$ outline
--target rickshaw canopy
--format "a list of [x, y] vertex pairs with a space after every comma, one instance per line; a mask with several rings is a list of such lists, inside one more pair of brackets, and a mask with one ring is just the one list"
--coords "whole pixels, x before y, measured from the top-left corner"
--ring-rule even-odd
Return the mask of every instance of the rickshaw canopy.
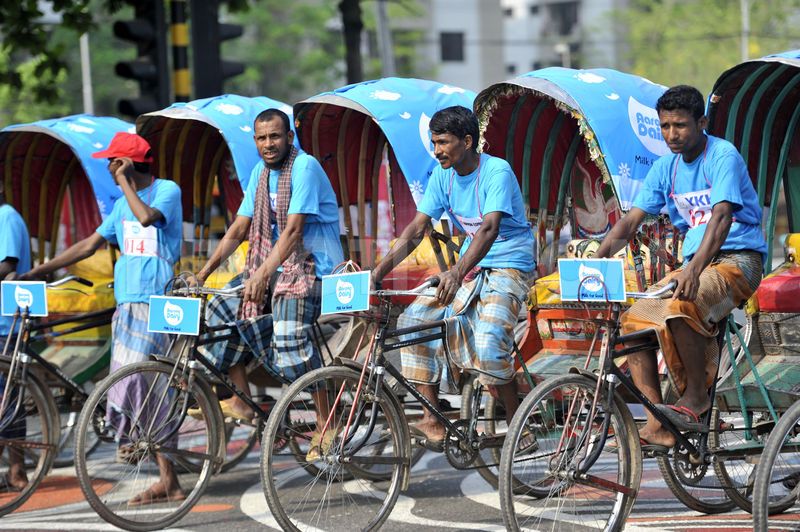
[[[760, 204], [768, 215], [764, 230], [769, 243], [774, 235], [780, 192], [784, 191], [787, 207], [790, 232], [800, 232], [800, 136], [796, 135], [800, 116], [800, 50], [792, 50], [741, 63], [723, 73], [716, 82], [708, 101], [709, 133], [732, 142], [739, 150], [747, 164], [750, 176], [757, 191]], [[772, 245], [768, 245], [770, 255], [768, 265], [771, 260]]]
[[[55, 254], [58, 238], [58, 231], [64, 206], [69, 205], [73, 241], [89, 236], [99, 225], [103, 218], [110, 213], [114, 203], [122, 194], [107, 170], [107, 161], [92, 158], [91, 154], [107, 147], [113, 136], [119, 131], [133, 131], [133, 125], [113, 117], [100, 117], [82, 114], [9, 126], [0, 131], [0, 176], [5, 188], [7, 200], [23, 215], [32, 238], [38, 242], [38, 261], [45, 259], [45, 242], [49, 242], [48, 257]], [[69, 201], [68, 205], [64, 203], [65, 196]]]
[[137, 132], [149, 141], [154, 151], [156, 176], [176, 181], [182, 189], [184, 220], [199, 226], [209, 226], [213, 187], [217, 176], [229, 215], [235, 214], [241, 201], [252, 170], [260, 159], [253, 140], [253, 121], [262, 110], [276, 108], [288, 114], [292, 124], [292, 108], [285, 103], [265, 97], [247, 97], [229, 94], [187, 102], [178, 102], [164, 109], [139, 116], [136, 121]]
[[[360, 212], [366, 198], [377, 198], [377, 184], [384, 151], [387, 146], [392, 210], [395, 228], [407, 226], [416, 211], [416, 202], [422, 197], [430, 175], [437, 162], [433, 154], [428, 127], [432, 115], [440, 109], [457, 105], [472, 108], [475, 92], [433, 81], [390, 77], [349, 85], [318, 95], [295, 104], [294, 108], [299, 141], [304, 150], [320, 160], [333, 185], [341, 206], [360, 204]], [[344, 216], [349, 218], [349, 209], [345, 208]]]

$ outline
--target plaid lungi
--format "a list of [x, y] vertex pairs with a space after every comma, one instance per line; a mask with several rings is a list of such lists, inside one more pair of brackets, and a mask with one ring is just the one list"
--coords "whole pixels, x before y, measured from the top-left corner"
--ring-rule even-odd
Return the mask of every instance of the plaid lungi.
[[[529, 275], [516, 269], [482, 269], [476, 278], [460, 287], [453, 302], [447, 306], [441, 306], [434, 297], [420, 296], [405, 310], [398, 320], [398, 329], [444, 319], [446, 324], [446, 337], [444, 342], [433, 341], [409, 346], [401, 349], [402, 373], [411, 382], [423, 384], [438, 384], [441, 377], [442, 363], [446, 360], [449, 365], [448, 374], [452, 376], [464, 369], [478, 374], [481, 382], [487, 385], [498, 385], [508, 383], [514, 376], [512, 353], [514, 330], [520, 310], [526, 299], [530, 285]], [[409, 340], [423, 336], [431, 331], [423, 331], [402, 336], [402, 340]]]
[[[209, 344], [208, 351], [216, 368], [223, 371], [238, 363], [248, 363], [255, 359], [263, 365], [267, 372], [281, 382], [291, 383], [306, 373], [322, 366], [320, 353], [314, 341], [313, 326], [320, 314], [321, 306], [321, 282], [316, 280], [308, 297], [301, 299], [290, 299], [279, 296], [272, 297], [272, 313], [248, 319], [236, 319], [241, 298], [213, 298], [207, 307], [206, 316], [208, 325], [235, 324], [238, 337], [227, 341]], [[237, 276], [226, 287], [240, 286], [241, 276]]]
[[[683, 394], [686, 386], [685, 369], [680, 359], [677, 348], [667, 323], [671, 319], [684, 318], [694, 331], [705, 337], [706, 385], [710, 387], [715, 378], [719, 361], [719, 351], [716, 339], [718, 332], [717, 324], [728, 317], [731, 311], [752, 296], [760, 282], [762, 274], [762, 255], [756, 251], [745, 250], [732, 252], [721, 252], [700, 275], [698, 293], [694, 302], [668, 299], [639, 299], [621, 318], [622, 329], [625, 334], [646, 329], [655, 329], [671, 378], [679, 394]], [[669, 282], [681, 269], [671, 273], [650, 289], [655, 290]]]
[[[165, 419], [171, 403], [169, 395], [162, 401], [156, 401], [164, 389], [153, 388], [151, 379], [145, 374], [134, 374], [114, 385], [108, 392], [107, 417], [112, 426], [117, 430], [117, 440], [126, 443], [135, 437], [141, 437], [137, 429], [144, 427], [158, 427], [160, 433], [169, 434], [173, 428]], [[147, 331], [149, 305], [145, 303], [124, 303], [119, 305], [112, 319], [112, 353], [110, 367], [110, 374], [127, 365], [148, 360], [151, 354], [166, 355], [169, 344], [169, 335]], [[132, 419], [138, 419], [138, 427], [131, 426]], [[158, 436], [151, 433], [150, 437]]]

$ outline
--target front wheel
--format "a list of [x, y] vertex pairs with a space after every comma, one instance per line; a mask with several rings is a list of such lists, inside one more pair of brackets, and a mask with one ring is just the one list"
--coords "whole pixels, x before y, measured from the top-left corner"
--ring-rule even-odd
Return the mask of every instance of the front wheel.
[[[57, 417], [57, 409], [48, 390], [36, 376], [28, 369], [24, 378], [20, 378], [20, 371], [15, 372], [15, 376], [9, 377], [10, 365], [3, 360], [0, 364], [0, 400], [5, 401], [5, 407], [0, 414], [0, 438], [5, 442], [0, 447], [0, 516], [10, 513], [24, 504], [31, 496], [50, 470], [57, 453], [59, 437]], [[12, 461], [23, 466], [28, 482], [25, 487], [18, 491], [10, 487]]]
[[[202, 379], [189, 379], [175, 367], [161, 362], [147, 361], [125, 366], [101, 381], [86, 402], [79, 418], [76, 442], [76, 471], [80, 486], [89, 504], [107, 522], [124, 529], [138, 531], [156, 530], [172, 525], [189, 512], [202, 495], [220, 458], [220, 412], [209, 386]], [[167, 480], [180, 486], [167, 496], [151, 489]], [[185, 412], [191, 408], [200, 408], [201, 419], [190, 418]], [[201, 467], [197, 470], [180, 466], [187, 459]], [[87, 450], [95, 439], [99, 441], [96, 451], [87, 457]], [[142, 496], [151, 504], [143, 504]]]
[[641, 479], [642, 467], [638, 434], [632, 415], [619, 397], [608, 398], [604, 386], [600, 395], [596, 395], [597, 381], [582, 375], [571, 374], [548, 379], [537, 385], [521, 404], [513, 419], [504, 443], [499, 473], [499, 492], [504, 523], [508, 530], [532, 529], [539, 530], [621, 530], [632, 508]]
[[[395, 503], [409, 467], [410, 448], [405, 420], [385, 386], [378, 390], [365, 386], [358, 390], [360, 374], [353, 369], [333, 366], [312, 371], [294, 382], [284, 393], [273, 409], [265, 428], [262, 443], [261, 477], [267, 502], [273, 515], [284, 530], [299, 530], [311, 527], [324, 530], [374, 530], [386, 521]], [[293, 457], [269, 451], [278, 448], [281, 441], [304, 442], [297, 447], [307, 454], [312, 442], [321, 441], [318, 457], [307, 455], [298, 458], [312, 467], [298, 468]]]

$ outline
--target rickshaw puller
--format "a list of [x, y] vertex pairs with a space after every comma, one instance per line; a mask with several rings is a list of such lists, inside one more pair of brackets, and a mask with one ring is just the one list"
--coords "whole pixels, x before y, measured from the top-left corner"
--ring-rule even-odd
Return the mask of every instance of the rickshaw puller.
[[[339, 230], [338, 204], [331, 184], [318, 160], [293, 146], [294, 135], [287, 115], [278, 109], [267, 109], [256, 117], [254, 123], [254, 141], [262, 159], [254, 168], [236, 217], [210, 258], [196, 276], [202, 284], [245, 239], [250, 240], [246, 260], [243, 298], [237, 312], [238, 298], [211, 300], [209, 324], [221, 317], [228, 322], [238, 318], [237, 327], [241, 338], [229, 341], [210, 350], [218, 369], [228, 371], [233, 384], [249, 396], [246, 365], [254, 355], [260, 358], [266, 370], [281, 382], [289, 383], [322, 365], [321, 354], [314, 342], [312, 327], [321, 311], [321, 276], [329, 274], [334, 266], [343, 261]], [[220, 403], [224, 416], [250, 420], [253, 416], [248, 405], [236, 396]], [[327, 395], [316, 390], [313, 394], [319, 418], [327, 418]], [[315, 430], [307, 459], [314, 460], [319, 456], [320, 432]], [[333, 430], [325, 433], [326, 446], [335, 435]], [[238, 276], [229, 286], [241, 284]]]
[[[179, 258], [182, 235], [181, 189], [172, 181], [157, 178], [151, 173], [152, 153], [149, 143], [138, 135], [119, 131], [106, 149], [91, 154], [95, 158], [108, 158], [108, 170], [125, 196], [116, 201], [111, 212], [92, 235], [76, 243], [51, 260], [31, 270], [24, 278], [39, 278], [91, 256], [107, 241], [120, 247], [121, 254], [114, 267], [114, 292], [117, 308], [112, 319], [112, 357], [109, 372], [113, 372], [129, 364], [148, 360], [152, 354], [166, 355], [169, 339], [168, 335], [148, 331], [149, 297], [163, 293], [164, 285], [172, 278], [174, 267]], [[122, 435], [131, 421], [127, 414], [134, 411], [144, 399], [149, 386], [145, 379], [131, 377], [110, 391], [107, 411], [111, 424]], [[165, 455], [156, 454], [160, 480], [127, 502], [131, 507], [185, 499], [172, 463]], [[127, 460], [132, 452], [132, 444], [121, 441], [117, 454], [118, 460]]]
[[[0, 280], [10, 280], [29, 271], [31, 266], [30, 237], [25, 222], [18, 212], [9, 204], [5, 200], [4, 188], [0, 186]], [[5, 476], [0, 479], [0, 491], [21, 491], [29, 483], [26, 475], [22, 450], [14, 447], [7, 446], [9, 469]], [[0, 433], [0, 437], [7, 439], [24, 438], [25, 422], [23, 417], [14, 421], [20, 426], [10, 427]], [[8, 337], [11, 333], [12, 317], [0, 316], [0, 351], [5, 344]], [[5, 384], [0, 378], [0, 393], [2, 393]]]
[[[454, 106], [439, 111], [432, 116], [429, 126], [435, 155], [440, 164], [432, 173], [414, 219], [404, 230], [390, 251], [374, 270], [374, 279], [377, 284], [419, 244], [431, 222], [446, 213], [453, 224], [467, 236], [462, 246], [458, 262], [448, 271], [438, 274], [439, 282], [435, 298], [419, 296], [398, 319], [398, 329], [442, 319], [447, 319], [447, 336], [443, 342], [428, 342], [401, 349], [402, 372], [433, 405], [438, 405], [438, 391], [442, 370], [442, 360], [449, 359], [451, 375], [463, 369], [477, 372], [482, 383], [494, 388], [505, 405], [506, 417], [509, 421], [519, 406], [511, 352], [520, 309], [526, 300], [535, 266], [533, 233], [526, 216], [519, 184], [510, 166], [505, 160], [477, 152], [479, 129], [475, 113], [464, 107]], [[432, 450], [441, 451], [446, 431], [429, 410], [424, 409], [422, 420], [414, 427], [425, 435], [423, 445]], [[423, 332], [403, 337], [407, 339], [423, 336]]]
[[[664, 358], [680, 398], [675, 405], [663, 405], [655, 352], [641, 352], [627, 356], [634, 384], [682, 431], [700, 430], [700, 417], [712, 407], [707, 391], [716, 375], [719, 353], [716, 340], [718, 324], [753, 294], [760, 282], [767, 249], [761, 231], [762, 212], [744, 160], [730, 142], [704, 133], [709, 121], [704, 114], [704, 100], [698, 89], [682, 85], [668, 89], [656, 103], [662, 135], [673, 155], [665, 155], [654, 163], [629, 212], [607, 234], [595, 255], [600, 258], [611, 257], [633, 237], [647, 214], [656, 215], [665, 207], [676, 230], [686, 233], [683, 246], [684, 265], [661, 280], [656, 288], [675, 280], [677, 284], [672, 299], [640, 299], [621, 317], [624, 334], [651, 328], [655, 329]], [[648, 411], [646, 425], [639, 431], [643, 442], [672, 448], [676, 439]]]

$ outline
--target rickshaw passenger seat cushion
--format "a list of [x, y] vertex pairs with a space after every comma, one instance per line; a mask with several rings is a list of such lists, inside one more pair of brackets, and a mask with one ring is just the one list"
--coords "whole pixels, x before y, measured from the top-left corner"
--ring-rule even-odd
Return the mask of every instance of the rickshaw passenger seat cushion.
[[800, 313], [800, 266], [791, 265], [791, 266], [763, 279], [756, 292], [756, 296], [760, 312]]

